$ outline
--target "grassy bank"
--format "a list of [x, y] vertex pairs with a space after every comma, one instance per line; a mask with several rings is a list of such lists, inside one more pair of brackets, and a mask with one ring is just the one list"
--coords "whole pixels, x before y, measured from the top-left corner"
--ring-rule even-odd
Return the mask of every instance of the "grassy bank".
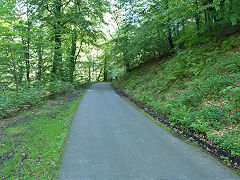
[[45, 102], [42, 107], [31, 111], [25, 112], [18, 116], [10, 119], [7, 119], [1, 122], [0, 157], [0, 179], [55, 179], [57, 176], [64, 145], [68, 136], [73, 117], [84, 92], [80, 91], [73, 94], [64, 96], [56, 99]]
[[185, 129], [205, 136], [207, 140], [220, 147], [228, 151], [234, 156], [240, 156], [240, 65], [240, 36], [237, 34], [223, 40], [214, 42], [189, 49], [179, 51], [171, 57], [164, 58], [154, 62], [150, 62], [139, 67], [128, 73], [114, 85], [123, 90], [145, 105], [151, 106], [157, 112], [169, 117], [172, 124], [177, 125]]

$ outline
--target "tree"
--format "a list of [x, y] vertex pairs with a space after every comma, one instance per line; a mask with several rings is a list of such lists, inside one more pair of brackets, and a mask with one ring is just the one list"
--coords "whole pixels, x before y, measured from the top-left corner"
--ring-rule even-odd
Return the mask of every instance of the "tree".
[[[147, 60], [156, 59], [180, 48], [193, 45], [205, 41], [214, 39], [220, 33], [236, 32], [238, 30], [240, 10], [235, 8], [240, 5], [240, 1], [234, 0], [229, 1], [223, 0], [218, 1], [210, 0], [201, 1], [197, 0], [183, 0], [179, 1], [175, 0], [149, 0], [145, 1], [129, 0], [118, 0], [115, 8], [119, 8], [124, 17], [119, 28], [118, 28], [117, 33], [113, 36], [114, 46], [111, 53], [118, 58], [115, 59], [118, 60], [130, 70]], [[227, 24], [228, 29], [224, 28]]]

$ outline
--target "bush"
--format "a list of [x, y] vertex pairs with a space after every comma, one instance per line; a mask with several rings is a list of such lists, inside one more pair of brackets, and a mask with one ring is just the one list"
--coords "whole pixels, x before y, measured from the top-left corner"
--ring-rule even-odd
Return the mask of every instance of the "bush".
[[42, 84], [36, 84], [32, 87], [29, 88], [28, 86], [24, 85], [21, 86], [19, 92], [17, 93], [14, 91], [5, 91], [5, 93], [0, 95], [0, 118], [3, 118], [14, 115], [17, 112], [21, 110], [27, 109], [30, 107], [38, 105], [44, 99], [50, 97], [48, 96], [55, 97], [59, 95], [63, 95], [74, 91], [74, 85], [70, 83], [66, 82], [57, 81], [55, 82], [50, 82], [50, 83], [46, 85]]
[[40, 103], [41, 99], [46, 96], [46, 89], [44, 86], [40, 86], [38, 87], [34, 87], [30, 88], [26, 87], [21, 87], [18, 93], [11, 91], [5, 92], [5, 94], [0, 97], [0, 118], [6, 117], [7, 116], [12, 115], [17, 112], [23, 109], [27, 109], [31, 106], [34, 106]]
[[56, 96], [65, 94], [70, 93], [74, 91], [74, 85], [68, 82], [58, 81], [52, 81], [54, 82], [50, 82], [48, 87], [48, 91], [50, 94], [51, 95]]

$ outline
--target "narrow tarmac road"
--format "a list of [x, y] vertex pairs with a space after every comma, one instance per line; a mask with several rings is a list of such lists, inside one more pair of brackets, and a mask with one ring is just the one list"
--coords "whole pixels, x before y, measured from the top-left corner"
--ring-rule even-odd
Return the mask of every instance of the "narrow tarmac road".
[[80, 105], [73, 122], [69, 139], [66, 145], [59, 177], [60, 180], [153, 180], [168, 179], [185, 180], [189, 179], [196, 180], [201, 180], [240, 179], [239, 176], [235, 175], [232, 171], [221, 164], [212, 157], [189, 145], [171, 134], [163, 128], [159, 126], [150, 119], [129, 104], [123, 99], [115, 93], [110, 83], [99, 83], [92, 86], [85, 95]]

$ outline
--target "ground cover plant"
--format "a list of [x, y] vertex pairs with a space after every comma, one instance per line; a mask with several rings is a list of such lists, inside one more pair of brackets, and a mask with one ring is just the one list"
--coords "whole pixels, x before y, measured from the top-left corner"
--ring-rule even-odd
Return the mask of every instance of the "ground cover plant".
[[41, 104], [42, 101], [51, 98], [61, 95], [73, 92], [74, 88], [75, 88], [73, 84], [66, 82], [58, 81], [54, 81], [44, 84], [40, 84], [32, 85], [32, 87], [24, 86], [20, 86], [19, 90], [17, 93], [14, 91], [10, 89], [6, 90], [6, 88], [0, 95], [0, 119], [15, 115], [15, 114], [19, 112]]
[[[115, 85], [129, 94], [144, 104], [152, 107], [158, 112], [170, 118], [171, 124], [177, 125], [189, 131], [192, 131], [206, 137], [208, 141], [228, 151], [234, 156], [240, 156], [240, 98], [240, 55], [239, 50], [240, 38], [239, 34], [235, 34], [226, 40], [214, 41], [204, 45], [200, 45], [187, 49], [178, 51], [175, 55], [152, 62], [147, 63], [137, 68], [123, 76], [120, 81], [116, 82]], [[231, 46], [234, 41], [235, 47]]]
[[83, 91], [73, 92], [73, 94], [67, 95], [45, 102], [42, 106], [27, 112], [22, 113], [19, 116], [1, 121], [1, 127], [0, 132], [1, 136], [0, 143], [1, 144], [0, 149], [0, 179], [56, 179], [57, 177], [64, 145], [69, 133], [70, 128], [73, 117], [83, 94]]

